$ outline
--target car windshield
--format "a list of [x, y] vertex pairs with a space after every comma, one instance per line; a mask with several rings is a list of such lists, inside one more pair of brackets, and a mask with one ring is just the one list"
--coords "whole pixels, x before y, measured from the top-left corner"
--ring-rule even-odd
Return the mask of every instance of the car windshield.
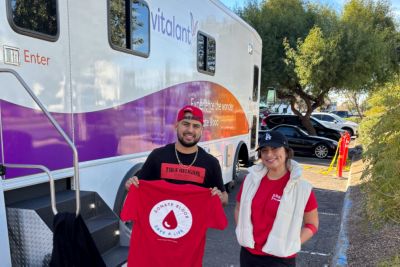
[[332, 113], [328, 115], [332, 116], [335, 120], [337, 120], [339, 122], [344, 122], [345, 120], [339, 116], [335, 114]]

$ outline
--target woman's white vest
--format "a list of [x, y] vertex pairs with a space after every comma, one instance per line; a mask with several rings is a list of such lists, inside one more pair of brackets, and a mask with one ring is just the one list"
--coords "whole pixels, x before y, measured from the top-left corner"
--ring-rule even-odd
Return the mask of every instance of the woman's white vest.
[[[269, 254], [280, 257], [286, 257], [299, 252], [301, 248], [300, 234], [301, 232], [304, 210], [310, 195], [312, 189], [312, 185], [301, 178], [302, 172], [301, 166], [296, 161], [290, 160], [290, 178], [285, 188], [281, 198], [276, 217], [271, 231], [266, 242], [262, 247], [262, 251]], [[267, 174], [267, 168], [262, 164], [258, 164], [249, 168], [249, 173], [244, 181], [240, 203], [238, 222], [236, 229], [236, 234], [239, 244], [244, 247], [254, 248], [253, 226], [251, 220], [251, 207], [252, 201], [262, 179]]]

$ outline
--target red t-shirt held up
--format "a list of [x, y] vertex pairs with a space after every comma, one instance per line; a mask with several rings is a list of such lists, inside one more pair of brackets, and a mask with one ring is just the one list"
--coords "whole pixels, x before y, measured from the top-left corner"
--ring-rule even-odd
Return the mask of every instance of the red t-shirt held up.
[[[254, 249], [250, 248], [245, 248], [251, 253], [259, 255], [269, 255], [262, 251], [262, 247], [266, 242], [275, 220], [278, 209], [283, 192], [290, 177], [290, 172], [287, 172], [284, 176], [277, 180], [270, 180], [267, 176], [263, 178], [253, 199], [251, 207], [251, 219], [253, 226], [253, 235], [255, 243]], [[312, 190], [305, 208], [304, 212], [312, 211], [318, 207], [317, 201], [314, 193]], [[243, 186], [243, 182], [236, 198], [237, 201], [240, 202]], [[295, 254], [286, 258], [292, 258], [296, 256]]]
[[128, 195], [121, 212], [121, 220], [134, 222], [130, 243], [130, 249], [128, 259], [128, 267], [151, 267], [173, 267], [201, 267], [204, 252], [207, 228], [214, 228], [222, 230], [227, 226], [227, 220], [222, 205], [218, 196], [212, 196], [209, 189], [189, 184], [177, 184], [169, 183], [163, 180], [149, 181], [140, 180], [139, 189], [131, 185]]

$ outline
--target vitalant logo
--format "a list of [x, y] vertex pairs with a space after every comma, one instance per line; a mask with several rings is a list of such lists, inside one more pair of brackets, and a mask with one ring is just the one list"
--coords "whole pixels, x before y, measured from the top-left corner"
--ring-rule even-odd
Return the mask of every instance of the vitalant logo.
[[165, 238], [169, 238], [176, 239], [182, 237], [188, 233], [192, 226], [192, 215], [190, 211], [187, 206], [180, 202], [175, 200], [165, 200], [155, 204], [150, 213], [149, 218], [150, 225], [153, 231], [158, 235]]
[[175, 39], [184, 43], [191, 44], [193, 39], [197, 32], [198, 25], [198, 21], [194, 21], [193, 15], [190, 11], [190, 25], [185, 26], [177, 22], [175, 16], [173, 16], [168, 18], [159, 7], [156, 13], [151, 12], [151, 17], [152, 29], [167, 36]]

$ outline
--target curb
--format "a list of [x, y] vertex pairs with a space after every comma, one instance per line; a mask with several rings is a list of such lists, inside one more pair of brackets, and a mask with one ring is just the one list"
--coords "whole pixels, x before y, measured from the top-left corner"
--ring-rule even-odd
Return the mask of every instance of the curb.
[[[350, 198], [351, 187], [350, 187], [352, 175], [352, 169], [353, 165], [352, 163], [350, 170], [348, 179], [346, 187], [346, 191], [342, 209], [340, 229], [338, 239], [335, 250], [331, 266], [348, 266], [347, 256], [347, 252], [349, 245], [348, 234], [347, 230], [348, 220], [348, 215], [352, 205], [352, 202]], [[352, 161], [353, 163], [357, 155], [353, 155]]]

